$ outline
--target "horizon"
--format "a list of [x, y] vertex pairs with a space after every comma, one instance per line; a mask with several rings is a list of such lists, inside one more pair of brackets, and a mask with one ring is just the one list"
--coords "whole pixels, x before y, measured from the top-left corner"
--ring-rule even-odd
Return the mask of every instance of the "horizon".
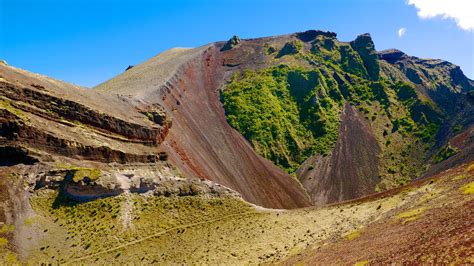
[[336, 32], [338, 40], [346, 42], [354, 40], [358, 34], [370, 33], [378, 51], [395, 48], [409, 55], [424, 58], [442, 59], [460, 66], [464, 74], [470, 79], [474, 79], [474, 34], [470, 24], [457, 18], [452, 20], [448, 15], [435, 16], [424, 16], [420, 7], [403, 0], [383, 1], [366, 0], [355, 3], [345, 0], [335, 2], [321, 1], [273, 1], [263, 0], [255, 3], [247, 0], [232, 2], [204, 1], [200, 3], [185, 0], [169, 3], [162, 1], [155, 2], [146, 0], [113, 2], [108, 0], [94, 2], [89, 0], [71, 1], [46, 0], [42, 1], [26, 0], [3, 0], [0, 4], [0, 36], [7, 36], [0, 41], [0, 58], [13, 66], [82, 86], [93, 87], [122, 73], [130, 65], [137, 65], [166, 50], [177, 47], [193, 48], [219, 41], [225, 41], [234, 35], [247, 39], [295, 33], [312, 29]]

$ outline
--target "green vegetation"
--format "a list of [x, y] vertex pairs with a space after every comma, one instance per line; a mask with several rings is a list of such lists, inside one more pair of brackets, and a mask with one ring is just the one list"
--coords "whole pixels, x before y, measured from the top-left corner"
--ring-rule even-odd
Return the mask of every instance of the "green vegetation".
[[461, 187], [462, 192], [465, 194], [474, 194], [474, 182], [469, 182], [471, 183], [465, 184], [465, 185]]
[[461, 124], [456, 125], [453, 129], [454, 133], [458, 133], [462, 131], [463, 127]]
[[433, 159], [434, 163], [438, 163], [447, 159], [453, 156], [460, 150], [456, 149], [458, 148], [452, 147], [448, 144], [446, 146], [441, 149]]
[[415, 90], [411, 85], [403, 82], [397, 82], [392, 87], [396, 92], [398, 99], [407, 109], [408, 113], [408, 117], [403, 117], [404, 121], [402, 121], [406, 131], [416, 133], [414, 134], [425, 142], [432, 142], [439, 128], [443, 118], [439, 111], [434, 108], [432, 103], [428, 102], [424, 102], [419, 99]]
[[13, 106], [12, 105], [10, 101], [6, 98], [2, 96], [1, 98], [0, 96], [0, 109], [2, 109], [6, 110], [11, 113], [12, 113], [22, 119], [25, 119], [25, 116], [23, 111]]
[[33, 209], [45, 219], [36, 221], [34, 226], [42, 225], [50, 239], [46, 238], [44, 244], [38, 248], [38, 256], [54, 258], [59, 262], [65, 262], [71, 259], [106, 250], [125, 243], [147, 237], [151, 234], [163, 231], [186, 224], [215, 219], [230, 214], [250, 212], [254, 209], [245, 202], [236, 198], [208, 198], [195, 196], [179, 197], [144, 197], [134, 194], [105, 198], [83, 203], [60, 200], [62, 204], [57, 204], [59, 194], [54, 191], [38, 191], [31, 201]]
[[8, 244], [8, 240], [6, 238], [2, 237], [0, 237], [0, 247], [3, 246], [7, 245]]
[[101, 175], [101, 171], [99, 169], [79, 168], [69, 170], [72, 172], [73, 176], [73, 180], [74, 182], [78, 182], [82, 180], [87, 177], [88, 178], [93, 181], [94, 180], [98, 179]]
[[307, 158], [314, 153], [326, 154], [333, 148], [337, 138], [339, 123], [339, 116], [342, 104], [341, 97], [331, 97], [337, 94], [326, 81], [323, 74], [319, 71], [281, 65], [257, 72], [253, 71], [246, 71], [240, 75], [235, 75], [229, 83], [227, 89], [222, 92], [222, 98], [229, 123], [243, 134], [251, 143], [257, 152], [291, 173]]
[[347, 235], [346, 238], [348, 240], [352, 240], [357, 238], [361, 236], [359, 235], [361, 235], [359, 231], [355, 230], [357, 231], [354, 231]]
[[[421, 100], [412, 86], [403, 82], [392, 82], [386, 79], [370, 80], [362, 59], [356, 51], [348, 44], [340, 43], [333, 39], [319, 36], [313, 43], [309, 53], [299, 48], [294, 58], [307, 61], [317, 67], [311, 68], [282, 64], [256, 71], [249, 70], [236, 74], [231, 78], [221, 96], [229, 123], [246, 137], [259, 154], [271, 160], [277, 165], [289, 173], [294, 173], [304, 160], [315, 154], [326, 155], [330, 153], [338, 138], [341, 112], [346, 101], [357, 108], [371, 123], [375, 130], [381, 134], [380, 143], [395, 152], [385, 157], [388, 161], [384, 167], [393, 178], [396, 172], [397, 184], [404, 184], [417, 175], [416, 164], [424, 159], [423, 154], [412, 147], [423, 146], [428, 147], [434, 143], [436, 134], [443, 120], [441, 113], [429, 102]], [[377, 121], [389, 121], [382, 125]], [[399, 139], [404, 139], [404, 144]]]
[[282, 57], [286, 55], [289, 55], [298, 54], [301, 50], [303, 46], [303, 45], [300, 41], [296, 40], [294, 40], [285, 44], [278, 54], [277, 57]]
[[369, 264], [369, 261], [367, 260], [363, 260], [365, 261], [360, 261], [354, 264], [354, 266], [364, 266]]
[[421, 216], [427, 209], [426, 207], [420, 207], [422, 208], [413, 209], [399, 214], [395, 217], [401, 220], [403, 224], [405, 223], [419, 219]]
[[84, 180], [87, 177], [89, 181], [93, 181], [98, 179], [102, 174], [103, 173], [99, 170], [101, 169], [89, 168], [79, 167], [75, 166], [60, 164], [56, 164], [56, 167], [66, 170], [67, 170], [67, 174], [72, 174], [72, 181], [77, 182]]

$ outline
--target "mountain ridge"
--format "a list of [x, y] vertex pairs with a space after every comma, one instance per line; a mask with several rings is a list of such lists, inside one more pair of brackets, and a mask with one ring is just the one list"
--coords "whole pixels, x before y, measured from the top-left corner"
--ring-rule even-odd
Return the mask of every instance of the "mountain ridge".
[[338, 41], [335, 33], [312, 30], [280, 36], [246, 39], [234, 36], [226, 42], [218, 42], [191, 49], [171, 49], [126, 70], [122, 74], [90, 90], [0, 63], [0, 264], [44, 262], [103, 264], [113, 260], [119, 263], [243, 263], [298, 263], [333, 262], [346, 264], [399, 262], [420, 263], [469, 263], [472, 259], [472, 204], [474, 161], [474, 98], [473, 81], [464, 76], [460, 68], [448, 62], [409, 56], [398, 50], [377, 51], [369, 33], [348, 42]]
[[[416, 87], [416, 93], [436, 103], [444, 112], [454, 96], [438, 98], [437, 90], [453, 89], [454, 94], [472, 90], [472, 81], [463, 76], [458, 67], [447, 62], [436, 60], [428, 60], [406, 55], [399, 50], [377, 51], [369, 34], [361, 34], [352, 42], [338, 42], [336, 33], [314, 30], [278, 36], [248, 39], [234, 39], [230, 49], [221, 51], [227, 42], [217, 42], [197, 48], [181, 48], [171, 49], [132, 68], [115, 78], [96, 86], [90, 94], [98, 93], [93, 100], [85, 98], [84, 102], [92, 103], [102, 96], [111, 100], [124, 102], [148, 117], [145, 121], [169, 123], [165, 128], [165, 134], [159, 142], [164, 141], [157, 149], [162, 153], [187, 176], [197, 178], [213, 180], [243, 193], [244, 197], [254, 203], [269, 207], [276, 203], [275, 207], [304, 205], [307, 187], [302, 191], [299, 182], [305, 183], [304, 178], [314, 178], [299, 176], [295, 184], [285, 186], [290, 196], [284, 200], [275, 195], [269, 196], [272, 190], [281, 190], [281, 179], [291, 183], [293, 179], [264, 160], [256, 159], [253, 154], [258, 144], [243, 138], [228, 125], [229, 113], [222, 101], [221, 91], [225, 91], [231, 76], [243, 69], [258, 71], [271, 65], [282, 64], [293, 65], [301, 66], [305, 69], [321, 69], [320, 78], [327, 79], [329, 74], [339, 61], [330, 60], [347, 60], [342, 57], [346, 52], [357, 61], [343, 63], [342, 67], [359, 74], [351, 77], [343, 72], [334, 72], [334, 80], [331, 76], [330, 81], [342, 90], [340, 96], [350, 101], [344, 88], [353, 81], [357, 83], [360, 75], [371, 82], [380, 78], [396, 81], [401, 80]], [[431, 84], [432, 73], [427, 70], [427, 66], [446, 67], [443, 74], [449, 74], [435, 84]], [[340, 117], [344, 105], [342, 104], [328, 113], [335, 112], [334, 130], [338, 131]], [[268, 50], [275, 49], [278, 44], [289, 51], [274, 58]], [[275, 176], [275, 187], [262, 194], [267, 188], [263, 185], [268, 176]], [[372, 112], [369, 106], [360, 106], [354, 111], [363, 117], [369, 116], [364, 112]], [[421, 115], [425, 116], [424, 110], [435, 113], [439, 111], [429, 111], [430, 105], [420, 105], [406, 108], [418, 108]], [[330, 145], [324, 148], [324, 153], [329, 152], [336, 143], [335, 138]], [[242, 162], [259, 161], [260, 165], [246, 164], [248, 168], [242, 167]], [[208, 125], [220, 121], [211, 134]], [[340, 186], [341, 180], [322, 190], [331, 190], [332, 186]], [[421, 172], [411, 173], [408, 180], [419, 176]], [[389, 176], [394, 170], [388, 166], [384, 166]], [[372, 179], [381, 176], [372, 169]], [[438, 146], [447, 145], [445, 140], [440, 140]], [[393, 180], [383, 186], [394, 187]], [[248, 185], [256, 180], [262, 180], [256, 185]], [[296, 202], [290, 203], [296, 195], [300, 195]], [[455, 78], [449, 80], [449, 75], [454, 71]], [[378, 137], [378, 146], [383, 146], [382, 140]], [[417, 159], [421, 165], [424, 159], [420, 157]], [[274, 196], [274, 204], [267, 201]], [[195, 112], [201, 112], [201, 117], [196, 117]], [[66, 96], [65, 92], [60, 92], [61, 98]], [[234, 140], [225, 140], [231, 135]], [[239, 158], [241, 151], [245, 159]], [[118, 113], [115, 109], [107, 112]], [[201, 88], [209, 91], [204, 94]], [[106, 106], [102, 103], [96, 107]], [[335, 132], [333, 138], [339, 135]]]

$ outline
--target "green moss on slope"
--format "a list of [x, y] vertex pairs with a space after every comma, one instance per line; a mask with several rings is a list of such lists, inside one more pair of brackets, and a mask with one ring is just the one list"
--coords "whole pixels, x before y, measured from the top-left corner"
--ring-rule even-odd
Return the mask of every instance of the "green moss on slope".
[[333, 148], [336, 141], [339, 124], [339, 115], [342, 103], [340, 93], [333, 91], [322, 73], [317, 70], [306, 70], [302, 68], [281, 65], [261, 71], [246, 71], [240, 75], [234, 76], [222, 94], [222, 98], [229, 123], [243, 134], [251, 143], [258, 153], [271, 160], [290, 173], [295, 171], [301, 162], [314, 153], [326, 154]]
[[422, 172], [433, 147], [437, 140], [438, 131], [447, 118], [447, 114], [428, 97], [419, 93], [412, 83], [403, 78], [380, 76], [380, 65], [372, 42], [369, 35], [359, 36], [357, 41], [350, 43], [343, 43], [334, 38], [320, 35], [309, 43], [296, 42], [294, 52], [285, 54], [283, 59], [270, 53], [272, 66], [258, 70], [245, 70], [241, 73], [236, 73], [229, 81], [221, 96], [229, 123], [240, 132], [251, 144], [257, 153], [269, 159], [289, 173], [294, 173], [305, 159], [313, 155], [326, 155], [330, 153], [338, 138], [340, 122], [339, 118], [345, 102], [349, 102], [353, 106], [369, 121], [381, 148], [379, 174], [381, 178], [381, 189], [393, 187], [407, 182]]

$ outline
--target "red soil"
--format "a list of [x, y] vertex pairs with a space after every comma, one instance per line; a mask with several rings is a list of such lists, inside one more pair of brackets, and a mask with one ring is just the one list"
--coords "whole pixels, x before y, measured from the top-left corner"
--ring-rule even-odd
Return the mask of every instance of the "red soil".
[[214, 181], [240, 192], [245, 200], [265, 207], [280, 208], [292, 208], [308, 206], [309, 202], [303, 189], [294, 179], [267, 160], [257, 155], [242, 135], [232, 128], [227, 123], [223, 107], [219, 99], [219, 89], [223, 82], [226, 68], [221, 66], [222, 56], [217, 47], [212, 47], [183, 66], [175, 77], [165, 84], [165, 89], [160, 90], [162, 105], [168, 110], [173, 124], [162, 148], [169, 154], [169, 159], [189, 177], [202, 178]]

